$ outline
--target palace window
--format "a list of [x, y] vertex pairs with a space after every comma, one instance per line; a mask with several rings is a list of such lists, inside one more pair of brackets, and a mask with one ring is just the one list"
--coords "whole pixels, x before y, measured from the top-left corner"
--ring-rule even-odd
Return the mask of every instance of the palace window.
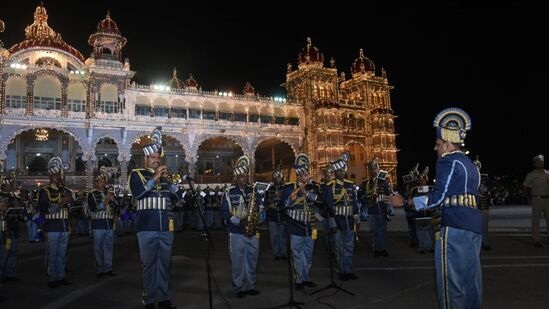
[[169, 108], [167, 107], [156, 107], [152, 110], [154, 110], [154, 113], [155, 117], [168, 117]]
[[200, 119], [200, 117], [201, 111], [196, 109], [189, 109], [189, 119]]
[[210, 111], [204, 110], [203, 113], [203, 119], [212, 120], [216, 120], [216, 112], [214, 111]]
[[231, 121], [232, 115], [231, 113], [221, 112], [219, 112], [219, 120], [224, 120]]
[[171, 117], [174, 118], [186, 118], [186, 109], [180, 108], [172, 108], [171, 113]]
[[260, 118], [260, 122], [263, 123], [269, 124], [272, 123], [272, 116], [261, 115]]
[[67, 101], [68, 107], [68, 111], [77, 112], [85, 112], [86, 108], [86, 101], [84, 100], [72, 99], [68, 99]]
[[135, 115], [138, 116], [150, 116], [150, 107], [147, 105], [136, 105], [135, 108]]
[[248, 121], [245, 119], [247, 119], [246, 114], [239, 113], [235, 113], [234, 116], [234, 121], [240, 122], [244, 122]]
[[249, 122], [257, 123], [259, 119], [259, 115], [258, 115], [253, 114], [249, 115]]
[[10, 95], [6, 95], [6, 107], [17, 108], [24, 108], [26, 107], [26, 103], [27, 97], [25, 96]]
[[288, 122], [287, 120], [288, 125], [297, 125], [295, 126], [299, 125], [299, 118], [288, 118]]
[[280, 117], [276, 116], [275, 119], [275, 124], [277, 124], [281, 125], [285, 124], [285, 119], [284, 117]]
[[39, 97], [35, 96], [34, 98], [33, 105], [33, 109], [54, 110], [61, 110], [61, 99], [59, 98], [45, 97]]
[[106, 101], [101, 101], [101, 107], [100, 111], [104, 113], [118, 113], [118, 102]]

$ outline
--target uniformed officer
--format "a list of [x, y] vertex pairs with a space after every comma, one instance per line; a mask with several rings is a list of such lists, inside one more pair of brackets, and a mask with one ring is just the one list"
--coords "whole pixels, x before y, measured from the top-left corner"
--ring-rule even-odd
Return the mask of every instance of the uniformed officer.
[[532, 163], [535, 169], [528, 173], [523, 183], [523, 189], [527, 198], [528, 202], [532, 207], [532, 234], [533, 242], [535, 247], [542, 247], [539, 237], [539, 228], [542, 211], [547, 225], [549, 225], [549, 171], [544, 168], [544, 156], [540, 154], [532, 158]]
[[[480, 173], [481, 177], [479, 189], [478, 206], [481, 211], [483, 220], [483, 233], [482, 248], [485, 250], [492, 250], [491, 246], [488, 239], [489, 215], [489, 210], [490, 204], [489, 202], [490, 198], [489, 183], [489, 179], [488, 174]], [[481, 162], [477, 155], [477, 157], [474, 163], [481, 172], [482, 166]]]
[[46, 248], [47, 270], [49, 285], [50, 288], [55, 288], [61, 285], [67, 285], [72, 284], [66, 280], [65, 275], [68, 243], [69, 239], [69, 225], [68, 216], [70, 203], [72, 202], [72, 193], [63, 185], [64, 171], [67, 167], [59, 157], [52, 157], [48, 164], [48, 172], [50, 176], [50, 184], [39, 191], [38, 208], [41, 214], [45, 216], [44, 230], [46, 234], [47, 243]]
[[350, 152], [344, 152], [340, 158], [331, 164], [331, 168], [334, 172], [335, 179], [327, 183], [324, 192], [324, 199], [330, 208], [335, 217], [331, 219], [331, 228], [336, 228], [335, 241], [339, 271], [339, 277], [342, 281], [359, 279], [353, 272], [352, 262], [355, 236], [354, 231], [355, 224], [360, 223], [359, 211], [357, 201], [357, 194], [354, 183], [350, 180], [344, 179], [344, 175], [347, 169], [347, 163], [350, 157]]
[[278, 165], [272, 173], [272, 178], [273, 184], [271, 185], [266, 193], [266, 208], [267, 220], [269, 223], [269, 230], [272, 250], [275, 260], [287, 259], [287, 240], [285, 219], [282, 213], [281, 215], [282, 200], [281, 200], [284, 183], [284, 177]]
[[137, 201], [136, 224], [143, 276], [143, 303], [146, 308], [154, 308], [157, 301], [159, 308], [177, 308], [170, 302], [168, 290], [170, 261], [172, 249], [174, 225], [171, 210], [171, 204], [182, 197], [177, 185], [166, 179], [167, 167], [161, 163], [163, 153], [161, 128], [156, 128], [151, 135], [152, 143], [143, 147], [145, 158], [145, 168], [133, 169], [129, 177], [129, 183], [132, 196]]
[[1, 177], [0, 204], [0, 234], [1, 232], [0, 241], [1, 246], [0, 251], [0, 281], [19, 281], [16, 275], [17, 271], [17, 261], [19, 234], [19, 221], [23, 216], [23, 212], [9, 214], [10, 209], [13, 210], [15, 206], [15, 197], [12, 192], [13, 186], [13, 178], [9, 175]]
[[95, 187], [88, 193], [87, 198], [88, 205], [90, 212], [94, 243], [94, 250], [96, 262], [96, 274], [98, 278], [105, 276], [103, 275], [115, 276], [116, 274], [113, 270], [114, 228], [114, 219], [115, 207], [117, 207], [117, 202], [113, 192], [106, 189], [107, 174], [101, 172], [97, 175]]
[[302, 290], [305, 286], [310, 287], [314, 287], [318, 285], [310, 279], [310, 272], [312, 265], [312, 259], [314, 246], [314, 242], [317, 237], [317, 231], [315, 223], [318, 217], [315, 205], [315, 201], [317, 200], [318, 186], [312, 182], [309, 173], [309, 158], [305, 153], [301, 153], [296, 156], [294, 166], [297, 176], [297, 182], [291, 182], [284, 186], [282, 197], [283, 203], [287, 209], [288, 221], [290, 227], [291, 239], [290, 237], [295, 279], [295, 290]]
[[[437, 289], [440, 308], [480, 308], [482, 299], [482, 280], [480, 256], [483, 228], [481, 213], [478, 208], [478, 191], [480, 180], [480, 174], [478, 169], [462, 150], [466, 134], [471, 127], [471, 121], [469, 115], [459, 108], [450, 108], [442, 111], [434, 120], [434, 125], [437, 129], [437, 137], [435, 147], [438, 157], [436, 172], [436, 179], [434, 189], [428, 195], [414, 198], [414, 205], [417, 209], [430, 208], [440, 208], [440, 231], [435, 232], [435, 264]], [[402, 196], [396, 195], [385, 198], [393, 205], [402, 206], [404, 202]]]
[[[238, 159], [234, 169], [235, 185], [230, 187], [226, 190], [222, 199], [221, 210], [229, 232], [229, 242], [232, 273], [232, 281], [234, 290], [240, 299], [248, 295], [254, 296], [261, 293], [255, 289], [256, 277], [256, 269], [259, 253], [259, 232], [252, 235], [247, 234], [245, 227], [248, 223], [251, 208], [257, 205], [251, 205], [251, 196], [254, 188], [248, 184], [249, 167], [250, 161], [248, 157], [243, 156]], [[263, 212], [262, 208], [259, 208], [255, 211]]]
[[372, 244], [374, 257], [382, 256], [387, 257], [388, 253], [385, 247], [385, 243], [386, 239], [388, 206], [383, 200], [385, 196], [390, 193], [390, 187], [384, 176], [380, 176], [380, 169], [376, 158], [368, 163], [369, 178], [361, 184], [359, 191], [362, 204], [366, 206], [368, 210], [368, 220], [372, 233]]

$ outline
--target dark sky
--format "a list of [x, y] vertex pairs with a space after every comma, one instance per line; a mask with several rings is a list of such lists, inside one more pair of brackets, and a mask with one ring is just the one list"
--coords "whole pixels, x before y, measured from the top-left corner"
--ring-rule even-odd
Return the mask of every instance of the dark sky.
[[[395, 87], [391, 95], [397, 123], [400, 170], [405, 171], [418, 161], [434, 167], [435, 157], [432, 150], [434, 139], [433, 118], [441, 109], [452, 106], [464, 108], [472, 117], [473, 129], [468, 133], [467, 146], [473, 155], [479, 153], [485, 172], [495, 175], [513, 174], [521, 178], [529, 168], [530, 157], [538, 153], [549, 155], [549, 144], [546, 135], [549, 119], [547, 112], [540, 111], [548, 105], [544, 94], [547, 87], [547, 51], [540, 47], [546, 43], [548, 25], [545, 10], [516, 2], [487, 6], [473, 6], [450, 2], [444, 4], [404, 6], [393, 4], [378, 6], [361, 1], [360, 5], [339, 1], [324, 6], [310, 2], [301, 8], [295, 1], [290, 3], [258, 1], [254, 4], [238, 3], [233, 1], [217, 4], [204, 1], [156, 1], [45, 1], [50, 26], [87, 57], [92, 52], [86, 41], [108, 9], [128, 42], [122, 54], [129, 57], [138, 82], [149, 83], [168, 80], [175, 65], [182, 79], [192, 73], [205, 90], [225, 89], [239, 92], [249, 80], [262, 95], [273, 95], [285, 93], [279, 85], [285, 81], [286, 64], [291, 61], [296, 67], [296, 57], [310, 35], [327, 59], [335, 58], [338, 68], [347, 73], [360, 48], [364, 48], [367, 57], [374, 61], [378, 69], [385, 66], [391, 84]], [[32, 22], [36, 1], [1, 1], [0, 18], [6, 22], [6, 32], [1, 35], [5, 45], [10, 46], [24, 39], [24, 27]]]

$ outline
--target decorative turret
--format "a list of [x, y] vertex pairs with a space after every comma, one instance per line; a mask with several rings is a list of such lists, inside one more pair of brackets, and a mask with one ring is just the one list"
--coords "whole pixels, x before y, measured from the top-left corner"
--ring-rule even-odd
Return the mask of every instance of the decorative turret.
[[245, 97], [250, 98], [254, 98], [256, 96], [254, 87], [249, 83], [251, 82], [247, 82], [244, 88], [244, 89], [243, 93]]
[[110, 13], [108, 11], [105, 18], [97, 24], [97, 32], [89, 36], [88, 42], [93, 48], [93, 52], [92, 54], [95, 59], [104, 59], [121, 61], [121, 51], [127, 41], [121, 34], [115, 21], [110, 17]]
[[302, 67], [311, 65], [312, 66], [323, 67], [324, 59], [323, 55], [318, 48], [312, 45], [312, 41], [310, 37], [307, 37], [307, 44], [306, 46], [299, 55], [298, 59], [300, 68]]
[[375, 66], [373, 62], [364, 55], [363, 50], [364, 49], [360, 49], [359, 52], [359, 58], [356, 59], [353, 64], [351, 69], [353, 76], [353, 77], [359, 74], [364, 74], [375, 75]]
[[185, 90], [190, 91], [198, 91], [199, 89], [199, 85], [197, 81], [193, 78], [192, 74], [190, 74], [188, 79], [184, 82], [185, 86]]
[[179, 79], [177, 75], [177, 71], [175, 67], [174, 68], [172, 77], [168, 83], [168, 85], [170, 88], [171, 89], [184, 89], [185, 87], [185, 86], [184, 82]]

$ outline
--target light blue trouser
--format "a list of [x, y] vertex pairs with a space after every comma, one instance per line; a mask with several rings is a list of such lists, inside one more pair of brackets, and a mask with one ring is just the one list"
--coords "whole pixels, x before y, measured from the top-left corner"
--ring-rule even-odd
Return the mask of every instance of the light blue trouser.
[[256, 268], [258, 260], [259, 250], [259, 239], [256, 237], [246, 237], [245, 235], [234, 233], [229, 233], [232, 274], [232, 281], [235, 292], [246, 291], [254, 288], [256, 281]]
[[169, 299], [168, 290], [170, 262], [172, 250], [172, 245], [174, 236], [172, 232], [148, 231], [142, 231], [137, 233], [143, 274], [143, 304], [149, 304], [164, 301]]
[[335, 236], [335, 240], [337, 252], [339, 271], [341, 273], [352, 273], [353, 271], [352, 262], [354, 246], [354, 231], [351, 230], [347, 231], [342, 231], [338, 230]]
[[69, 238], [69, 232], [47, 232], [47, 239], [46, 254], [48, 281], [55, 281], [65, 279], [65, 275], [66, 263], [67, 256], [66, 256]]
[[273, 253], [275, 257], [287, 257], [287, 236], [286, 225], [282, 223], [278, 222], [269, 222], [269, 229], [270, 237]]
[[76, 222], [76, 231], [78, 235], [84, 235], [88, 234], [90, 221], [89, 223], [89, 221], [88, 218], [78, 218]]
[[429, 251], [433, 249], [434, 230], [434, 226], [431, 222], [431, 218], [422, 219], [420, 218], [416, 218], [416, 226], [418, 238], [418, 249], [421, 250]]
[[293, 256], [295, 279], [295, 283], [302, 283], [305, 281], [310, 281], [310, 272], [312, 265], [312, 260], [314, 244], [314, 240], [309, 236], [303, 236], [291, 235], [291, 247]]
[[6, 247], [5, 238], [0, 241], [1, 245], [0, 252], [0, 279], [11, 277], [16, 277], [17, 265], [18, 240], [11, 238], [11, 247], [8, 251]]
[[112, 271], [113, 255], [114, 233], [113, 229], [93, 229], [94, 246], [94, 250], [96, 262], [96, 269], [97, 273], [102, 273]]
[[34, 241], [38, 239], [39, 238], [37, 234], [38, 232], [38, 225], [31, 219], [26, 222], [28, 234], [28, 241]]
[[482, 235], [469, 231], [448, 227], [443, 227], [440, 232], [440, 239], [435, 240], [435, 260], [437, 289], [439, 302], [439, 308], [444, 309], [453, 308], [474, 309], [481, 308], [482, 296], [482, 277], [480, 259], [480, 254], [482, 239]]
[[173, 211], [174, 217], [174, 219], [175, 231], [179, 232], [184, 230], [185, 224], [185, 220], [184, 222], [185, 216], [185, 211], [183, 210]]
[[141, 257], [141, 266], [143, 269], [143, 302], [145, 305], [154, 303], [156, 301], [160, 302], [169, 299], [168, 290], [168, 282], [170, 279], [170, 259], [172, 255], [173, 232], [168, 232], [141, 231], [137, 233], [137, 238], [139, 245], [139, 254]]
[[372, 235], [372, 245], [374, 251], [380, 251], [385, 250], [385, 241], [387, 225], [387, 220], [386, 215], [370, 215], [368, 221], [371, 229]]

